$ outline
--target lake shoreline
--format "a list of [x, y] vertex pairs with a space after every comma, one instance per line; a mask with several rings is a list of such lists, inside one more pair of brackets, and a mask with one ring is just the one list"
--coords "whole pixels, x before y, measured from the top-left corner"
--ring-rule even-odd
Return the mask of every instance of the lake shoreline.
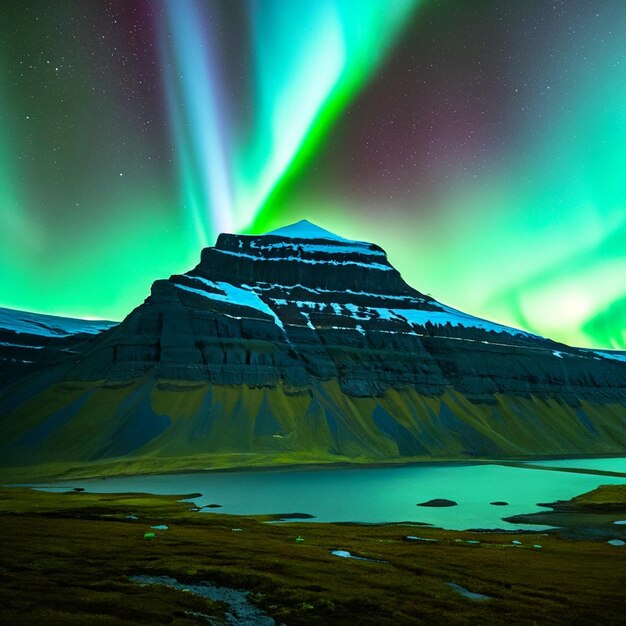
[[[113, 465], [102, 465], [102, 471], [82, 473], [89, 466], [75, 467], [57, 472], [51, 471], [44, 480], [64, 481], [126, 478], [130, 477], [210, 473], [265, 472], [314, 471], [331, 471], [340, 469], [361, 470], [403, 467], [446, 466], [503, 465], [528, 468], [533, 462], [586, 459], [613, 459], [626, 458], [625, 454], [606, 453], [593, 455], [586, 454], [534, 455], [498, 459], [482, 458], [452, 458], [448, 459], [418, 458], [401, 459], [369, 462], [350, 461], [324, 462], [317, 461], [307, 462], [265, 464], [247, 464], [218, 467], [197, 467], [153, 470], [125, 471], [110, 473], [103, 471]], [[23, 467], [0, 468], [0, 485], [41, 481], [42, 466], [27, 466]], [[587, 473], [612, 476], [626, 477], [626, 472], [604, 472], [600, 470], [586, 470]], [[535, 467], [531, 469], [554, 469], [549, 467]], [[557, 471], [573, 471], [565, 468]], [[27, 478], [32, 473], [32, 479]]]
[[[567, 499], [605, 484], [626, 484], [623, 456], [606, 459], [581, 459], [578, 467], [560, 467], [557, 461], [551, 460], [552, 465], [537, 465], [506, 461], [475, 462], [417, 463], [391, 466], [357, 467], [324, 467], [317, 471], [316, 466], [274, 468], [270, 471], [245, 470], [222, 472], [185, 472], [21, 483], [17, 485], [57, 492], [77, 490], [95, 493], [194, 494], [186, 496], [193, 506], [206, 512], [250, 516], [268, 516], [275, 520], [298, 511], [311, 517], [315, 523], [394, 524], [404, 522], [429, 525], [450, 530], [481, 529], [518, 530], [505, 519], [540, 512], [542, 503]], [[422, 502], [445, 502], [447, 506], [419, 506]], [[525, 530], [548, 530], [549, 525]]]

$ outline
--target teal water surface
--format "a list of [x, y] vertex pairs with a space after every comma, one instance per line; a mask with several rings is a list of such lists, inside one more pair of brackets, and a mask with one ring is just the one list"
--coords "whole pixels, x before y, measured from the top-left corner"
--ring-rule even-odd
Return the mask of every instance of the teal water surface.
[[[193, 500], [199, 507], [209, 504], [223, 505], [216, 512], [240, 515], [305, 513], [316, 516], [314, 521], [377, 523], [422, 522], [449, 529], [463, 530], [472, 528], [499, 529], [541, 528], [536, 526], [513, 525], [502, 521], [502, 517], [539, 511], [537, 504], [569, 499], [603, 484], [626, 484], [626, 477], [583, 474], [497, 465], [463, 464], [426, 464], [383, 468], [206, 472], [97, 479], [50, 484], [44, 488], [61, 489], [80, 487], [92, 492], [144, 492], [160, 494], [181, 494], [198, 492], [203, 495]], [[443, 498], [456, 501], [458, 506], [443, 508], [420, 507], [416, 504], [436, 498]], [[602, 470], [607, 471], [624, 471], [624, 459], [602, 459]], [[593, 469], [599, 460], [576, 459], [576, 467]], [[507, 501], [509, 506], [492, 506], [491, 501]], [[571, 463], [556, 461], [551, 464], [570, 467]]]
[[626, 457], [622, 457], [616, 458], [579, 459], [567, 459], [555, 460], [535, 461], [531, 462], [536, 465], [541, 465], [549, 467], [580, 468], [602, 471], [626, 473]]

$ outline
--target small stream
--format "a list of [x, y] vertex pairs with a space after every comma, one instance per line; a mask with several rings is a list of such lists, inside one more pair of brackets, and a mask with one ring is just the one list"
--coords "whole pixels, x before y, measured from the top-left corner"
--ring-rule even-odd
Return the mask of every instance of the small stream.
[[[173, 578], [166, 576], [154, 576], [136, 575], [128, 578], [133, 582], [143, 585], [162, 585], [190, 593], [214, 601], [227, 603], [229, 610], [226, 614], [226, 622], [235, 626], [275, 626], [275, 621], [265, 613], [251, 603], [248, 598], [249, 592], [221, 586], [206, 581], [195, 584], [184, 584]], [[210, 623], [218, 624], [223, 623], [207, 615], [194, 613], [195, 616], [201, 617]]]

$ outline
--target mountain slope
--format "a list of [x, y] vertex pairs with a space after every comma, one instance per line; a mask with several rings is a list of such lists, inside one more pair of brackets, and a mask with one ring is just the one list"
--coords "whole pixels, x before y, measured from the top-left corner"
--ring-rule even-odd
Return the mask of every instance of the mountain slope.
[[617, 355], [567, 347], [544, 338], [467, 315], [446, 306], [408, 286], [389, 263], [384, 251], [374, 244], [348, 240], [305, 222], [259, 236], [221, 234], [215, 247], [203, 250], [200, 263], [190, 272], [154, 282], [149, 298], [122, 322], [83, 346], [74, 358], [17, 381], [0, 395], [0, 455], [5, 466], [55, 464], [55, 471], [112, 472], [305, 462], [341, 462], [399, 461], [411, 458], [449, 458], [618, 453], [626, 448], [626, 363]]

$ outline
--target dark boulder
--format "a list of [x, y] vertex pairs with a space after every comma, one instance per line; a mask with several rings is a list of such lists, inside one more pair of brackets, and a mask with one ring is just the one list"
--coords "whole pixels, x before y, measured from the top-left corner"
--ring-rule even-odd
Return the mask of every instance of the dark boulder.
[[422, 503], [418, 503], [417, 506], [432, 507], [450, 507], [459, 505], [454, 501], [446, 499], [433, 499]]

